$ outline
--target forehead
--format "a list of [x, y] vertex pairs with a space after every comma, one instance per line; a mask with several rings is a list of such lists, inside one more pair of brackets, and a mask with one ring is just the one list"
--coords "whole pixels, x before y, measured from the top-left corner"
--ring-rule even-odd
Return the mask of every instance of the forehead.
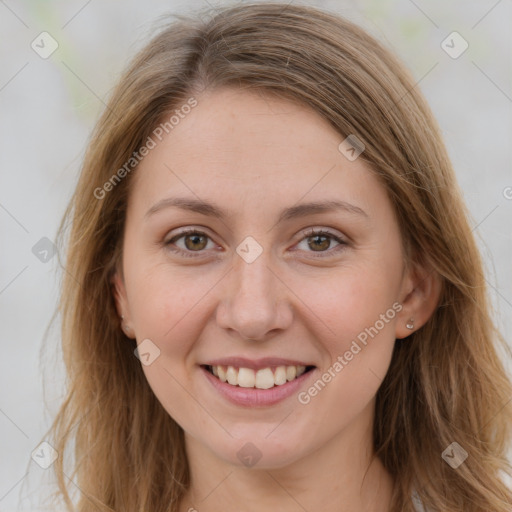
[[197, 105], [166, 132], [139, 165], [135, 174], [130, 202], [140, 208], [150, 208], [158, 201], [177, 193], [198, 199], [208, 197], [232, 211], [238, 211], [240, 205], [262, 215], [262, 205], [290, 205], [303, 199], [309, 201], [329, 199], [349, 200], [362, 208], [369, 208], [385, 200], [385, 190], [361, 158], [350, 162], [337, 148], [344, 138], [327, 121], [309, 107], [292, 101], [248, 91], [231, 89], [221, 89], [196, 97]]

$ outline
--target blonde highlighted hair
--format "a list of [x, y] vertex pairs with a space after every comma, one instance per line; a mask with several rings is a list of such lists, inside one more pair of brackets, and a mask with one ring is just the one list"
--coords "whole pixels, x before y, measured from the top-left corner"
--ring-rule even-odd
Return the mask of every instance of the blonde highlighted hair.
[[[367, 146], [361, 157], [381, 180], [396, 211], [409, 265], [422, 262], [438, 273], [443, 283], [439, 305], [428, 322], [406, 340], [396, 342], [390, 368], [377, 393], [374, 429], [374, 450], [394, 479], [392, 512], [413, 512], [412, 493], [414, 489], [428, 512], [511, 512], [512, 492], [502, 479], [512, 473], [507, 457], [512, 427], [512, 386], [500, 359], [499, 350], [510, 357], [510, 350], [493, 325], [481, 260], [454, 175], [438, 126], [411, 76], [390, 52], [356, 25], [338, 16], [309, 7], [270, 3], [259, 3], [222, 9], [207, 17], [180, 17], [166, 27], [137, 54], [115, 88], [89, 142], [78, 185], [61, 226], [60, 236], [69, 235], [60, 306], [63, 350], [69, 385], [66, 398], [50, 430], [50, 438], [60, 455], [55, 465], [59, 490], [70, 511], [176, 512], [190, 481], [182, 431], [156, 399], [134, 354], [135, 342], [126, 338], [120, 327], [111, 288], [111, 277], [120, 260], [128, 191], [136, 166], [98, 199], [100, 190], [144, 143], [156, 127], [176, 109], [205, 90], [223, 87], [237, 87], [290, 99], [309, 105], [343, 136], [354, 134]], [[454, 441], [468, 453], [468, 458], [455, 470], [440, 455]], [[68, 451], [74, 455], [72, 472], [63, 463]], [[68, 477], [82, 490], [76, 501]]]

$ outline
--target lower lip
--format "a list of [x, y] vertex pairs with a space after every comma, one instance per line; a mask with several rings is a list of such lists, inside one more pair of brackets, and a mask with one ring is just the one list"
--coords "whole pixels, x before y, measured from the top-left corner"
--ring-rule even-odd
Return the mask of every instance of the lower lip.
[[234, 386], [221, 381], [207, 370], [201, 367], [203, 373], [216, 390], [228, 400], [237, 405], [252, 407], [259, 406], [268, 406], [276, 404], [297, 393], [304, 381], [310, 377], [314, 370], [310, 370], [299, 377], [282, 385], [273, 387], [269, 389], [246, 388], [238, 386]]

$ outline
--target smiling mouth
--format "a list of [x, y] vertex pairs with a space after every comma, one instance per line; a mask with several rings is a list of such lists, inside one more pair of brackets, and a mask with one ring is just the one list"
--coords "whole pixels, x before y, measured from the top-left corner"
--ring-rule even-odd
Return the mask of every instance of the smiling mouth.
[[254, 370], [250, 368], [218, 365], [203, 365], [203, 368], [216, 377], [222, 382], [235, 386], [245, 388], [270, 389], [274, 387], [283, 385], [298, 378], [302, 375], [314, 369], [314, 366], [284, 366], [270, 367]]

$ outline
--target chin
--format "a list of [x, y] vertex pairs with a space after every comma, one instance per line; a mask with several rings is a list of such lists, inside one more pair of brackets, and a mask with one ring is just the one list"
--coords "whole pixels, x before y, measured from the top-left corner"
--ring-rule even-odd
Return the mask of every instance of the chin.
[[240, 438], [231, 438], [213, 446], [211, 439], [207, 440], [209, 449], [220, 459], [222, 459], [228, 464], [243, 468], [258, 470], [272, 470], [284, 468], [297, 461], [304, 455], [303, 450], [298, 451], [298, 447], [304, 448], [296, 437], [283, 439], [266, 439], [260, 435], [251, 435], [248, 433]]

